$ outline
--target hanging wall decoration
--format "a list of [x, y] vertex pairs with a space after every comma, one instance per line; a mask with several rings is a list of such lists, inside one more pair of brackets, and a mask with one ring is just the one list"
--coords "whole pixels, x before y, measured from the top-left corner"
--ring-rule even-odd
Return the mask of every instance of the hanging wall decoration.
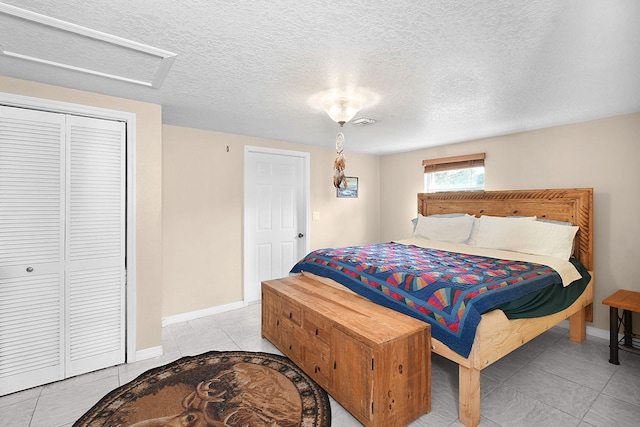
[[357, 198], [358, 196], [359, 186], [358, 181], [358, 177], [345, 177], [345, 184], [343, 187], [342, 185], [336, 189], [336, 194], [338, 198]]
[[336, 158], [334, 162], [334, 174], [333, 183], [336, 188], [340, 188], [341, 187], [346, 188], [348, 186], [344, 171], [346, 165], [343, 150], [344, 134], [340, 131], [336, 137]]

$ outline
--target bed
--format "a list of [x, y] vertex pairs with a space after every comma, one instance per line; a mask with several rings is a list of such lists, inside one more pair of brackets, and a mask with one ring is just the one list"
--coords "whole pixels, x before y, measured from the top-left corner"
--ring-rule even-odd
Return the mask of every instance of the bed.
[[[418, 193], [418, 214], [424, 217], [465, 213], [479, 218], [483, 216], [529, 218], [570, 223], [577, 227], [573, 244], [573, 256], [584, 267], [583, 282], [579, 292], [563, 305], [560, 311], [535, 317], [525, 315], [520, 318], [510, 320], [502, 309], [493, 309], [478, 316], [474, 334], [462, 344], [432, 336], [432, 351], [458, 364], [459, 368], [459, 419], [465, 426], [474, 427], [480, 423], [480, 371], [550, 328], [569, 318], [570, 341], [581, 342], [586, 338], [586, 321], [592, 321], [593, 283], [593, 190], [589, 188], [569, 189], [434, 193]], [[308, 275], [326, 286], [343, 286], [335, 282], [332, 274], [324, 274], [322, 269], [304, 268], [297, 266], [291, 272]], [[527, 272], [517, 279], [521, 281], [539, 274], [541, 278], [553, 272]], [[372, 250], [396, 250], [396, 246], [374, 247]], [[416, 310], [408, 310], [404, 313], [416, 317]], [[376, 303], [376, 296], [365, 295]], [[410, 241], [401, 243], [406, 245], [416, 243]], [[410, 308], [414, 303], [410, 301], [406, 306]], [[574, 289], [570, 285], [559, 287]], [[513, 268], [525, 268], [518, 264]]]

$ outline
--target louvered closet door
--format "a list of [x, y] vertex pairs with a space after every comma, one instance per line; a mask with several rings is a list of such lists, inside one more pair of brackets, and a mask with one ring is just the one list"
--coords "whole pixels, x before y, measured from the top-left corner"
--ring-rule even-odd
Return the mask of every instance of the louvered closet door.
[[125, 123], [72, 116], [67, 117], [67, 228], [66, 251], [67, 319], [67, 377], [125, 362], [125, 350], [125, 188]]
[[125, 362], [125, 124], [117, 122], [5, 107], [0, 107], [0, 395]]
[[64, 232], [63, 219], [65, 206], [64, 189], [64, 115], [0, 107], [0, 395], [64, 378], [64, 343], [63, 242]]

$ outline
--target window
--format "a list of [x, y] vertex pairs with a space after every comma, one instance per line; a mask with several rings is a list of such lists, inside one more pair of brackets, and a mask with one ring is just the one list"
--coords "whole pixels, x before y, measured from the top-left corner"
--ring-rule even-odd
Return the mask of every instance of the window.
[[484, 191], [485, 171], [484, 165], [485, 153], [479, 153], [468, 155], [435, 159], [423, 160], [424, 172], [424, 192], [455, 191]]

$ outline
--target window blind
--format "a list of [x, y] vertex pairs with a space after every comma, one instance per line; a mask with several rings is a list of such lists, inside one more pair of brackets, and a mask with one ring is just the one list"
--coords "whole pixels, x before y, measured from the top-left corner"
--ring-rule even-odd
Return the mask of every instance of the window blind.
[[425, 160], [421, 161], [424, 167], [424, 173], [430, 173], [451, 170], [469, 168], [480, 166], [484, 166], [485, 153], [476, 153], [478, 154], [473, 154]]

